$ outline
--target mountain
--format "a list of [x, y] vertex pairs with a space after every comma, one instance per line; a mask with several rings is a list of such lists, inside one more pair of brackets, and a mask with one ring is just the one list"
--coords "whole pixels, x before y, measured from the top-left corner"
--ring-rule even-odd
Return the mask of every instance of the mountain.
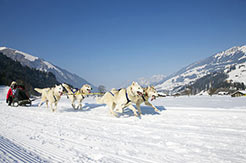
[[235, 65], [231, 67], [227, 67], [229, 68], [225, 69], [225, 72], [229, 75], [228, 80], [231, 80], [233, 82], [244, 82], [242, 83], [246, 84], [246, 62], [242, 63]]
[[19, 84], [23, 84], [26, 88], [29, 94], [37, 94], [34, 90], [35, 87], [41, 88], [50, 87], [54, 86], [54, 85], [59, 83], [56, 79], [55, 75], [50, 72], [45, 72], [41, 71], [25, 66], [21, 65], [20, 62], [12, 60], [12, 59], [4, 55], [0, 52], [0, 85], [10, 85], [11, 81], [15, 81]]
[[227, 73], [229, 77], [228, 76], [228, 80], [231, 80], [237, 82], [242, 82], [246, 85], [246, 73], [245, 69], [246, 55], [246, 45], [242, 46], [239, 46], [233, 47], [229, 49], [215, 54], [203, 60], [193, 63], [173, 74], [167, 77], [163, 83], [156, 85], [156, 89], [160, 91], [166, 91], [177, 92], [181, 90], [185, 85], [189, 85], [193, 83], [197, 80], [207, 75], [211, 74], [215, 72], [219, 72], [223, 71]]
[[4, 47], [0, 47], [0, 52], [6, 56], [12, 59], [12, 60], [20, 62], [23, 66], [27, 66], [44, 72], [50, 72], [54, 74], [58, 82], [59, 81], [61, 83], [67, 83], [75, 87], [79, 88], [84, 84], [89, 84], [93, 86], [91, 87], [97, 88], [84, 79], [75, 74], [69, 72], [42, 59], [23, 52], [13, 49]]
[[[142, 77], [135, 80], [133, 80], [137, 82], [143, 87], [145, 87], [151, 85], [156, 85], [164, 81], [166, 77], [165, 75], [160, 74], [158, 75], [154, 75], [150, 77]], [[127, 81], [122, 84], [121, 85], [120, 87], [124, 88], [130, 85], [133, 81], [129, 80]]]

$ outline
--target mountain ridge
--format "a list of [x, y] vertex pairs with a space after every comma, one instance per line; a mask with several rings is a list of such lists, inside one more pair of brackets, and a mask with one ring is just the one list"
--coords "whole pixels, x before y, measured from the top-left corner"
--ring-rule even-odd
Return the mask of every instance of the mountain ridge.
[[[207, 75], [213, 73], [213, 72], [224, 71], [230, 67], [236, 65], [242, 64], [246, 62], [246, 45], [241, 45], [243, 46], [235, 46], [226, 50], [216, 53], [213, 55], [202, 60], [193, 63], [168, 76], [167, 77], [164, 82], [160, 84], [155, 86], [157, 90], [161, 91], [165, 91], [178, 92], [180, 88], [184, 86], [185, 85], [191, 84], [202, 77]], [[246, 81], [242, 81], [245, 82], [246, 84]]]
[[84, 84], [88, 84], [92, 85], [93, 88], [97, 88], [92, 84], [90, 83], [86, 80], [77, 75], [59, 67], [45, 60], [40, 58], [21, 51], [14, 49], [6, 47], [0, 47], [0, 52], [1, 52], [6, 56], [12, 59], [12, 60], [20, 62], [22, 65], [42, 71], [47, 72], [52, 72], [56, 77], [59, 82], [63, 83], [67, 83], [75, 87], [81, 88], [80, 87]]

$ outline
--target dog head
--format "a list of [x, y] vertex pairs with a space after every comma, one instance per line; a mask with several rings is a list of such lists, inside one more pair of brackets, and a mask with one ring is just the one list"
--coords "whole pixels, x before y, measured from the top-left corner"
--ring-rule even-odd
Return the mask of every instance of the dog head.
[[59, 94], [60, 97], [62, 95], [64, 90], [62, 85], [55, 85], [55, 92]]
[[130, 85], [132, 93], [135, 95], [142, 96], [143, 94], [143, 88], [136, 82], [132, 82], [131, 87]]
[[83, 85], [81, 89], [84, 93], [89, 94], [87, 93], [91, 93], [92, 87], [90, 85], [86, 84], [84, 85]]
[[158, 94], [156, 90], [153, 86], [148, 86], [146, 90], [145, 91], [146, 94], [150, 97], [151, 97], [151, 101], [157, 98], [155, 97], [158, 97]]

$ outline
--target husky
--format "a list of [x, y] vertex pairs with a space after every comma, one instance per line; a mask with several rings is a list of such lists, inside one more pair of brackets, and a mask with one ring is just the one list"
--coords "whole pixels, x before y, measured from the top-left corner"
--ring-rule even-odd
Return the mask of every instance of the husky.
[[[38, 88], [34, 88], [34, 90], [40, 93], [41, 93], [41, 100], [39, 104], [39, 108], [41, 106], [43, 102], [46, 102], [46, 105], [48, 109], [48, 104], [50, 104], [51, 109], [53, 112], [56, 111], [58, 102], [60, 99], [62, 95], [64, 90], [63, 91], [63, 86], [61, 85], [55, 85], [55, 87], [49, 88], [44, 88], [42, 89]], [[54, 103], [54, 108], [53, 106]]]
[[[140, 96], [138, 103], [135, 105], [141, 105], [144, 101], [145, 105], [150, 106], [157, 112], [161, 111], [159, 110], [152, 104], [148, 101], [151, 96], [151, 101], [152, 101], [158, 97], [158, 94], [156, 90], [153, 86], [149, 86], [145, 88], [143, 88], [144, 92], [142, 96], [141, 98]], [[142, 114], [141, 109], [138, 110], [138, 111], [140, 115]], [[135, 106], [138, 108], [140, 108], [140, 106]]]
[[[62, 84], [65, 89], [66, 89], [68, 93], [67, 96], [70, 100], [72, 102], [72, 106], [75, 110], [83, 108], [82, 107], [82, 101], [85, 97], [87, 94], [91, 93], [92, 87], [90, 85], [86, 84], [81, 87], [81, 89], [77, 90], [73, 89], [73, 88], [66, 84]], [[76, 108], [75, 103], [76, 99], [77, 100], [79, 104], [78, 105]]]
[[137, 111], [141, 109], [139, 108], [136, 109], [133, 105], [135, 103], [137, 107], [140, 107], [140, 104], [138, 105], [139, 101], [140, 103], [139, 98], [143, 95], [143, 88], [136, 82], [132, 82], [132, 84], [128, 87], [125, 89], [120, 89], [118, 92], [116, 89], [112, 89], [110, 92], [106, 92], [102, 98], [97, 98], [97, 103], [101, 104], [105, 104], [109, 107], [110, 111], [114, 116], [118, 116], [116, 112], [118, 112], [123, 113], [123, 109], [127, 107], [128, 107], [133, 111], [135, 116], [138, 116]]

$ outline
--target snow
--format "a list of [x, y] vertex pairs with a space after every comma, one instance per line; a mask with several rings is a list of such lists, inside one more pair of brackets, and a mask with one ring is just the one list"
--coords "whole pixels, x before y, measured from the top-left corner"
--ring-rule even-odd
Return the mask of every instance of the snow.
[[30, 61], [34, 61], [39, 58], [26, 53], [13, 49], [5, 47], [0, 47], [0, 51], [5, 50], [9, 51], [6, 53], [13, 55], [19, 54], [20, 55], [24, 56], [24, 58]]
[[48, 62], [47, 61], [43, 61], [43, 63], [47, 65], [48, 69], [56, 69], [57, 71], [57, 68]]
[[231, 72], [228, 73], [229, 77], [228, 76], [228, 80], [232, 80], [234, 82], [238, 82], [246, 84], [246, 63], [241, 63], [243, 64], [236, 65], [236, 69], [231, 71]]
[[87, 97], [83, 103], [83, 109], [76, 111], [72, 109], [70, 102], [64, 95], [58, 105], [58, 110], [54, 113], [43, 105], [41, 108], [37, 107], [39, 100], [34, 101], [32, 107], [8, 107], [5, 102], [5, 97], [8, 87], [0, 87], [0, 162], [79, 162], [122, 163], [150, 163], [165, 162], [173, 163], [194, 162], [198, 163], [211, 162], [221, 163], [228, 162], [233, 162], [244, 163], [246, 159], [246, 97], [232, 98], [229, 96], [207, 96], [171, 97], [159, 98], [152, 103], [162, 110], [158, 113], [154, 112], [151, 108], [143, 105], [141, 106], [143, 114], [141, 118], [134, 117], [132, 112], [128, 110], [119, 118], [110, 115], [109, 111], [105, 105], [97, 105], [93, 97]]
[[6, 49], [6, 47], [0, 47], [0, 51]]
[[246, 53], [246, 45], [242, 46], [236, 46], [229, 49], [216, 54], [217, 55], [213, 56], [219, 60], [223, 57], [227, 56], [231, 56], [235, 54], [236, 52], [241, 51], [244, 53]]
[[[49, 69], [53, 69], [57, 71], [60, 75], [67, 79], [67, 78], [62, 71], [50, 63], [46, 61], [43, 61], [43, 62], [48, 68]], [[47, 70], [46, 69], [46, 71], [47, 71]]]
[[[208, 65], [206, 63], [205, 65], [199, 66], [189, 70], [177, 76], [175, 76], [167, 80], [161, 84], [157, 85], [156, 88], [158, 90], [163, 90], [163, 89], [167, 90], [171, 90], [175, 88], [176, 87], [185, 85], [190, 83], [208, 74], [208, 70], [203, 69]], [[185, 80], [181, 82], [177, 81], [178, 77], [179, 79], [180, 77], [184, 79]], [[195, 77], [193, 78], [188, 78], [193, 75], [195, 75]]]
[[34, 61], [38, 59], [38, 57], [33, 56], [29, 54], [16, 50], [15, 53], [23, 55], [25, 58], [26, 59], [33, 62]]

